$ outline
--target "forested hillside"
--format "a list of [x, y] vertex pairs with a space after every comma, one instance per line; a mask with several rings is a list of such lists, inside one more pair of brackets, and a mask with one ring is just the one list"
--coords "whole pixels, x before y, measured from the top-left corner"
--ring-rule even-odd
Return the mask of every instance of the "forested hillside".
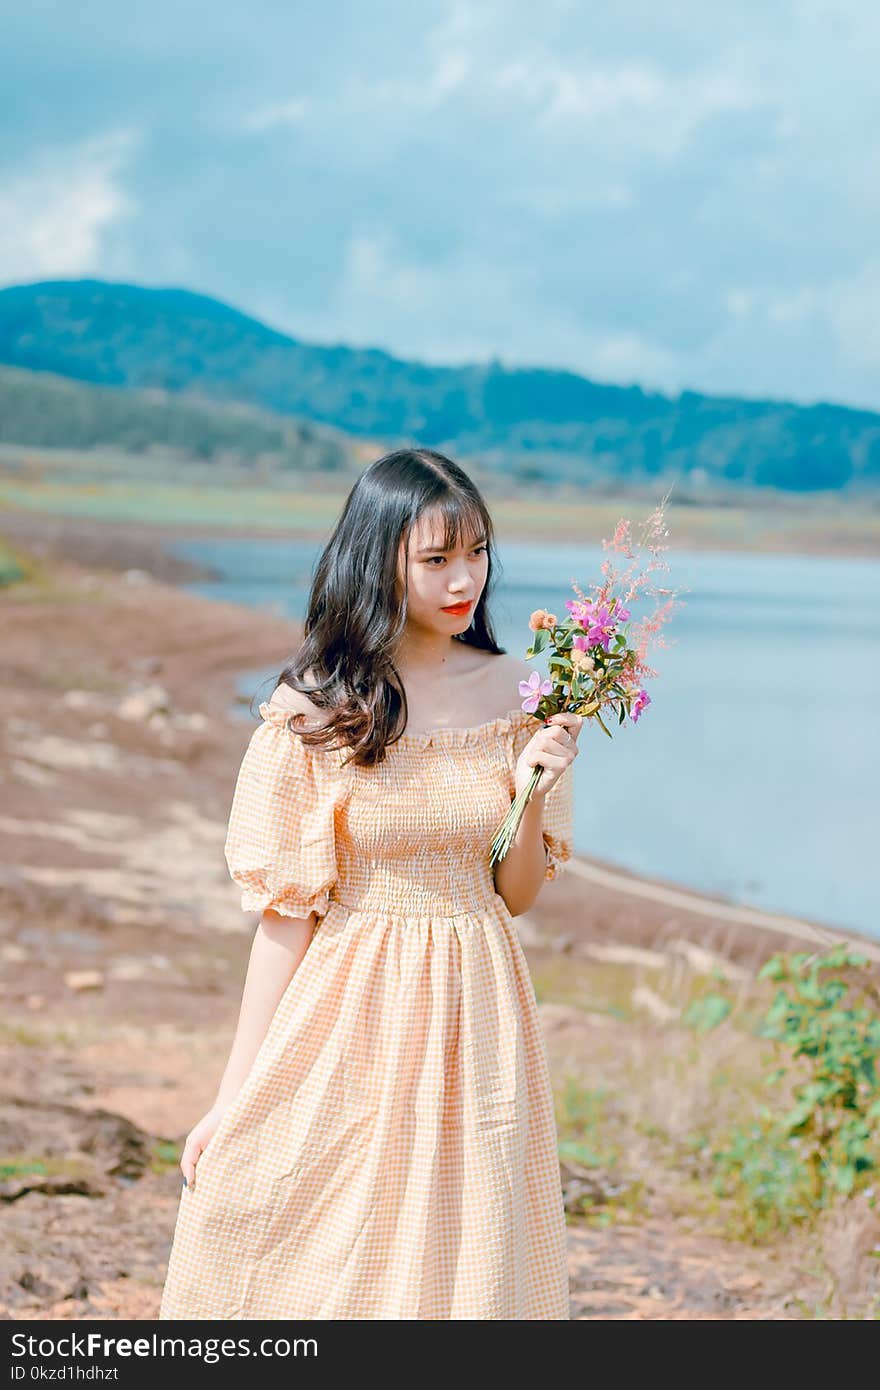
[[158, 391], [144, 391], [94, 386], [47, 373], [0, 367], [0, 443], [49, 448], [86, 449], [109, 446], [133, 455], [156, 447], [195, 460], [224, 459], [242, 463], [270, 463], [279, 468], [304, 471], [341, 469], [348, 459], [343, 437], [324, 427], [270, 414], [251, 407], [203, 402]]
[[[880, 414], [828, 404], [803, 406], [782, 402], [710, 397], [687, 391], [676, 397], [594, 382], [569, 371], [509, 368], [497, 362], [444, 368], [396, 359], [383, 351], [303, 344], [216, 300], [182, 290], [153, 289], [95, 281], [59, 281], [0, 289], [0, 363], [99, 385], [188, 394], [324, 423], [349, 433], [389, 441], [412, 440], [465, 455], [480, 455], [484, 463], [527, 476], [584, 483], [676, 477], [718, 485], [771, 487], [806, 492], [832, 488], [855, 492], [875, 490], [880, 482]], [[195, 429], [196, 415], [179, 422], [180, 429]], [[201, 447], [212, 449], [210, 428]]]

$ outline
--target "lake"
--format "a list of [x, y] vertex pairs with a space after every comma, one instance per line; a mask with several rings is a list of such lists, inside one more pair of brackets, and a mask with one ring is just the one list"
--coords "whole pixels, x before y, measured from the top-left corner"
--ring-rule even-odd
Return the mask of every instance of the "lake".
[[[575, 850], [646, 875], [724, 896], [735, 902], [880, 936], [877, 791], [880, 780], [880, 563], [871, 560], [669, 550], [669, 572], [655, 575], [657, 584], [681, 590], [682, 603], [663, 630], [672, 646], [652, 649], [648, 659], [660, 675], [647, 686], [653, 702], [635, 725], [612, 726], [613, 741], [594, 723], [585, 725], [575, 766]], [[320, 543], [302, 540], [201, 538], [171, 544], [173, 552], [216, 569], [223, 577], [185, 585], [192, 592], [302, 617]], [[600, 547], [503, 542], [498, 548], [501, 565], [492, 614], [499, 643], [514, 654], [529, 645], [528, 616], [541, 606], [563, 617], [573, 577], [586, 593], [606, 555]], [[242, 687], [249, 696], [266, 671], [246, 673]], [[523, 660], [523, 677], [536, 666]]]

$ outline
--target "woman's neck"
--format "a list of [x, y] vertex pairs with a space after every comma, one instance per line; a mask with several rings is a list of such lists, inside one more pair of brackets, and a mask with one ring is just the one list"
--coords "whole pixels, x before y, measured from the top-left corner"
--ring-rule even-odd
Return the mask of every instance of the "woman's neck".
[[460, 648], [462, 644], [441, 634], [430, 634], [408, 633], [401, 646], [395, 663], [403, 680], [415, 682], [434, 679], [447, 675], [456, 667]]

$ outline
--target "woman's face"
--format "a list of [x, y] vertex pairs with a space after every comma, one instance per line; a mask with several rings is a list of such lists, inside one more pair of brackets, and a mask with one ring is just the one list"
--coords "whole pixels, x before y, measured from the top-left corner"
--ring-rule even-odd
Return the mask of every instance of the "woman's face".
[[[465, 535], [458, 546], [450, 550], [442, 550], [443, 524], [441, 517], [425, 513], [418, 518], [410, 536], [407, 559], [408, 573], [408, 623], [452, 636], [467, 630], [487, 579], [489, 561], [486, 537], [482, 533]], [[398, 559], [398, 597], [402, 600], [404, 577], [404, 554], [402, 542]], [[467, 607], [458, 612], [443, 611], [451, 605], [467, 603]]]

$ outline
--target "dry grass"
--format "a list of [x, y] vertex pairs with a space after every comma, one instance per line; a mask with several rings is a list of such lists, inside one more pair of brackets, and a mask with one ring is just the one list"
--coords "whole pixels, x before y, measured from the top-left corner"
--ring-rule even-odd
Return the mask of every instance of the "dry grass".
[[[771, 1089], [765, 1078], [782, 1056], [754, 1030], [771, 1000], [773, 986], [734, 966], [727, 977], [695, 970], [681, 955], [657, 950], [621, 951], [615, 962], [537, 953], [531, 968], [545, 1028], [556, 1096], [561, 1155], [592, 1177], [586, 1199], [572, 1210], [572, 1219], [600, 1226], [639, 1224], [661, 1216], [678, 1220], [683, 1230], [759, 1245], [791, 1270], [792, 1288], [821, 1288], [820, 1296], [800, 1296], [800, 1317], [880, 1317], [880, 1220], [871, 1189], [836, 1201], [811, 1223], [758, 1239], [744, 1215], [745, 1194], [721, 1196], [714, 1191], [714, 1150], [724, 1146], [733, 1127], [752, 1123], [766, 1104], [778, 1112], [788, 1107], [798, 1076], [796, 1067]], [[734, 1006], [722, 1024], [703, 1032], [683, 1022], [690, 1005], [712, 991], [728, 995]]]

